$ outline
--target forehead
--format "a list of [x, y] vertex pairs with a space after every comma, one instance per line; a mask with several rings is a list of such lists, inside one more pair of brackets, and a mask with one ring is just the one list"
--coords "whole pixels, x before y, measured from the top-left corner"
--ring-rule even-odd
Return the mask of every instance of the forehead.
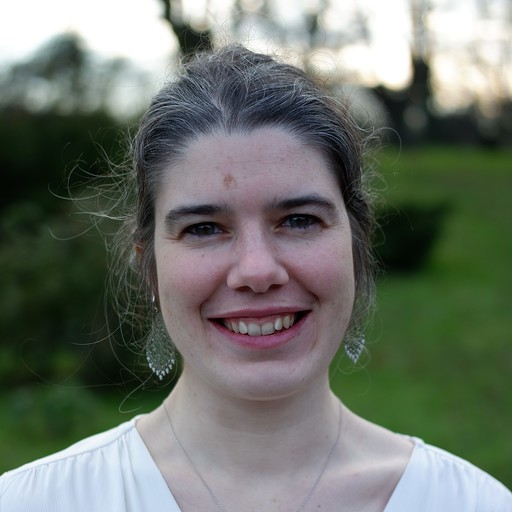
[[342, 197], [337, 182], [324, 156], [289, 132], [279, 128], [265, 128], [248, 133], [214, 134], [200, 137], [191, 143], [184, 151], [181, 158], [166, 170], [157, 198], [164, 196], [167, 201], [181, 201], [185, 198], [203, 200], [214, 195], [222, 195], [225, 199], [234, 198], [243, 193], [246, 200], [260, 195], [300, 193], [313, 191], [332, 194]]

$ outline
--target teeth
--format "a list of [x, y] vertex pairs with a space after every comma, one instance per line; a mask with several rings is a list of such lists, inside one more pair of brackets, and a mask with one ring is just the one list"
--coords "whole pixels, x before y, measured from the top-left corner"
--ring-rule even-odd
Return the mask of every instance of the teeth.
[[280, 331], [284, 329], [288, 329], [294, 324], [295, 318], [295, 314], [290, 314], [282, 317], [278, 317], [272, 322], [266, 322], [260, 325], [260, 324], [253, 322], [247, 323], [243, 321], [227, 320], [224, 323], [226, 327], [234, 333], [247, 334], [250, 336], [264, 336], [272, 334], [276, 331]]
[[261, 330], [260, 326], [254, 323], [249, 323], [248, 328], [248, 334], [251, 336], [257, 336], [261, 335]]
[[261, 333], [262, 335], [266, 335], [273, 334], [275, 331], [274, 323], [270, 322], [267, 322], [261, 326]]

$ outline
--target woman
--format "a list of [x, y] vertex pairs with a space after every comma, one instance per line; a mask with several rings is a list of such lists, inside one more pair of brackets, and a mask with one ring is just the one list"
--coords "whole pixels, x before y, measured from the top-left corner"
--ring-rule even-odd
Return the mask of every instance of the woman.
[[512, 511], [512, 496], [500, 483], [468, 463], [415, 439], [395, 434], [353, 415], [329, 389], [328, 368], [343, 339], [347, 355], [356, 360], [364, 345], [360, 326], [373, 298], [369, 242], [373, 217], [361, 170], [362, 138], [346, 110], [299, 70], [235, 45], [195, 59], [157, 95], [141, 124], [134, 146], [138, 199], [133, 231], [137, 265], [155, 314], [146, 354], [151, 367], [160, 378], [171, 370], [174, 359], [168, 332], [183, 359], [183, 372], [169, 397], [155, 411], [1, 477], [0, 511], [253, 511], [455, 511]]

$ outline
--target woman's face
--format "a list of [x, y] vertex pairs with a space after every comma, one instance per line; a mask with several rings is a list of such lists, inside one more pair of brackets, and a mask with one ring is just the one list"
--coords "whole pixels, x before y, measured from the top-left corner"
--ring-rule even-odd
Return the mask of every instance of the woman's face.
[[325, 385], [328, 367], [342, 339], [351, 315], [354, 298], [354, 277], [350, 225], [338, 185], [323, 156], [283, 129], [269, 128], [246, 134], [202, 136], [188, 147], [182, 160], [169, 169], [156, 198], [155, 253], [160, 306], [169, 332], [184, 360], [183, 377], [238, 397], [261, 399], [287, 396], [315, 383]]

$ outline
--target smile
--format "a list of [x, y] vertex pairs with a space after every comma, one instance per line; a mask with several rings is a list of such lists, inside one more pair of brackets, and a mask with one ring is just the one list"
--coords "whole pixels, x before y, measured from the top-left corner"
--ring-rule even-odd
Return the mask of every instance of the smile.
[[276, 316], [271, 320], [266, 320], [262, 322], [258, 322], [254, 320], [224, 319], [219, 322], [229, 330], [237, 334], [242, 334], [252, 336], [265, 336], [273, 334], [277, 331], [287, 330], [293, 326], [299, 319], [303, 317], [305, 313], [288, 313], [290, 314]]

